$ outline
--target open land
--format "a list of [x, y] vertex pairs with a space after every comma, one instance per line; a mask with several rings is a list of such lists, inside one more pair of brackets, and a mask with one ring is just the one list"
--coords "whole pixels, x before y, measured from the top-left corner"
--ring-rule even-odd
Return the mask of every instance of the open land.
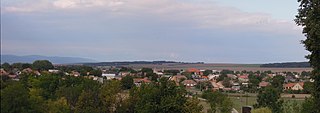
[[260, 67], [260, 64], [222, 64], [214, 63], [196, 64], [189, 64], [173, 63], [169, 63], [167, 64], [134, 64], [124, 65], [122, 66], [129, 67], [130, 67], [134, 69], [140, 69], [144, 67], [152, 68], [153, 69], [159, 70], [166, 69], [164, 70], [174, 69], [178, 70], [183, 69], [194, 68], [201, 69], [220, 70], [224, 70], [224, 69], [236, 71], [244, 71], [242, 70], [251, 71], [269, 71], [269, 70], [273, 72], [282, 72], [286, 71], [295, 72], [310, 71], [313, 69], [311, 68], [274, 68]]

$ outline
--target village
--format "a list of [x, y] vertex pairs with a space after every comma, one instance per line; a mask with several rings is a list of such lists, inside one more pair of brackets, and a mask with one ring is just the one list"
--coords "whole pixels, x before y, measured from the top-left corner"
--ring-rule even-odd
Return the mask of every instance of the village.
[[[179, 70], [169, 70], [145, 68], [135, 70], [131, 68], [127, 67], [118, 67], [102, 68], [92, 67], [77, 65], [55, 65], [52, 69], [44, 70], [37, 70], [30, 67], [22, 69], [14, 68], [7, 70], [1, 68], [0, 72], [2, 77], [7, 76], [7, 78], [18, 81], [22, 73], [31, 73], [40, 76], [44, 73], [51, 73], [62, 74], [67, 76], [82, 77], [98, 81], [98, 82], [102, 83], [107, 80], [121, 80], [123, 77], [130, 76], [132, 77], [135, 85], [139, 86], [144, 83], [145, 84], [151, 83], [153, 81], [155, 82], [161, 78], [165, 77], [174, 82], [178, 85], [184, 85], [187, 89], [199, 91], [206, 90], [219, 91], [231, 93], [257, 93], [259, 89], [274, 84], [281, 84], [281, 89], [282, 87], [284, 93], [295, 94], [307, 94], [311, 92], [308, 89], [309, 85], [305, 86], [305, 84], [309, 84], [314, 81], [310, 77], [310, 71], [302, 71], [301, 73], [295, 72], [285, 72], [259, 71], [254, 72], [245, 70], [241, 71], [223, 70], [204, 70], [196, 68], [183, 69]], [[87, 69], [89, 71], [84, 71]]]

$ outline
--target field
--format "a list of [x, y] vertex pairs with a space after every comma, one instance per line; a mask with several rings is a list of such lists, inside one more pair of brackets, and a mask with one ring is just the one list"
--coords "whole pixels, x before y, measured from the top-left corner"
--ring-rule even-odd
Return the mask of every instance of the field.
[[[241, 110], [242, 106], [252, 106], [257, 103], [256, 102], [257, 97], [255, 96], [258, 94], [248, 94], [248, 97], [247, 97], [242, 94], [228, 94], [228, 96], [232, 101], [234, 105], [234, 108], [240, 113], [241, 113]], [[304, 102], [304, 98], [310, 96], [309, 94], [295, 94], [296, 98], [291, 98], [292, 94], [284, 94], [280, 97], [285, 101], [287, 101], [291, 102], [295, 101], [299, 104], [303, 104], [301, 103]], [[202, 111], [206, 112], [208, 108], [209, 110], [210, 108], [210, 104], [205, 101], [201, 101], [201, 103], [200, 103], [204, 108], [204, 110]]]
[[281, 72], [286, 71], [295, 72], [310, 71], [313, 69], [309, 68], [270, 68], [260, 67], [260, 65], [258, 64], [220, 64], [216, 63], [194, 64], [189, 64], [173, 63], [171, 63], [166, 64], [138, 64], [124, 65], [122, 66], [130, 67], [136, 69], [142, 69], [140, 68], [146, 67], [158, 70], [167, 69], [176, 69], [176, 70], [192, 68], [203, 69], [217, 70], [221, 70], [226, 69], [236, 71], [241, 71], [245, 70], [250, 71], [268, 71], [270, 70], [274, 72]]

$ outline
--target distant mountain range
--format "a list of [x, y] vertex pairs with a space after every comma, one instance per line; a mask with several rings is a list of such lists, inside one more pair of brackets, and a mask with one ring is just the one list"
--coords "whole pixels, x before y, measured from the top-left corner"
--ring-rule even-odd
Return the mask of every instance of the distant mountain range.
[[66, 57], [54, 56], [50, 56], [32, 55], [23, 56], [11, 55], [1, 55], [1, 64], [6, 62], [9, 63], [19, 63], [17, 62], [24, 63], [31, 63], [35, 61], [36, 60], [49, 60], [51, 62], [55, 64], [64, 64], [79, 63], [96, 62], [95, 60], [90, 59], [86, 58], [72, 57]]
[[156, 65], [171, 64], [204, 64], [204, 62], [193, 62], [195, 63], [187, 62], [183, 62], [167, 61], [124, 61], [122, 62], [104, 62], [88, 63], [82, 63], [83, 65], [92, 66], [118, 66], [133, 65]]

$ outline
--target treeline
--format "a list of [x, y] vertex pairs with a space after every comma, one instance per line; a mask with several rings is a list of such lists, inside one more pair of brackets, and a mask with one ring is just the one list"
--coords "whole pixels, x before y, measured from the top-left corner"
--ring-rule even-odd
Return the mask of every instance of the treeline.
[[102, 83], [83, 77], [78, 77], [49, 73], [43, 73], [39, 76], [32, 74], [24, 73], [20, 75], [20, 80], [16, 81], [9, 79], [6, 77], [1, 77], [1, 112], [6, 113], [64, 113], [132, 113], [136, 112], [143, 113], [198, 113], [202, 111], [203, 107], [199, 104], [199, 100], [195, 98], [190, 98], [187, 96], [187, 92], [183, 86], [178, 86], [172, 81], [170, 81], [166, 78], [162, 78], [155, 82], [147, 84], [143, 84], [139, 87], [136, 87], [133, 82], [133, 78], [129, 76], [123, 78], [121, 81], [117, 80], [109, 80]]
[[310, 68], [310, 63], [306, 62], [290, 62], [286, 63], [276, 63], [264, 64], [260, 65], [260, 67], [264, 67], [277, 68]]

